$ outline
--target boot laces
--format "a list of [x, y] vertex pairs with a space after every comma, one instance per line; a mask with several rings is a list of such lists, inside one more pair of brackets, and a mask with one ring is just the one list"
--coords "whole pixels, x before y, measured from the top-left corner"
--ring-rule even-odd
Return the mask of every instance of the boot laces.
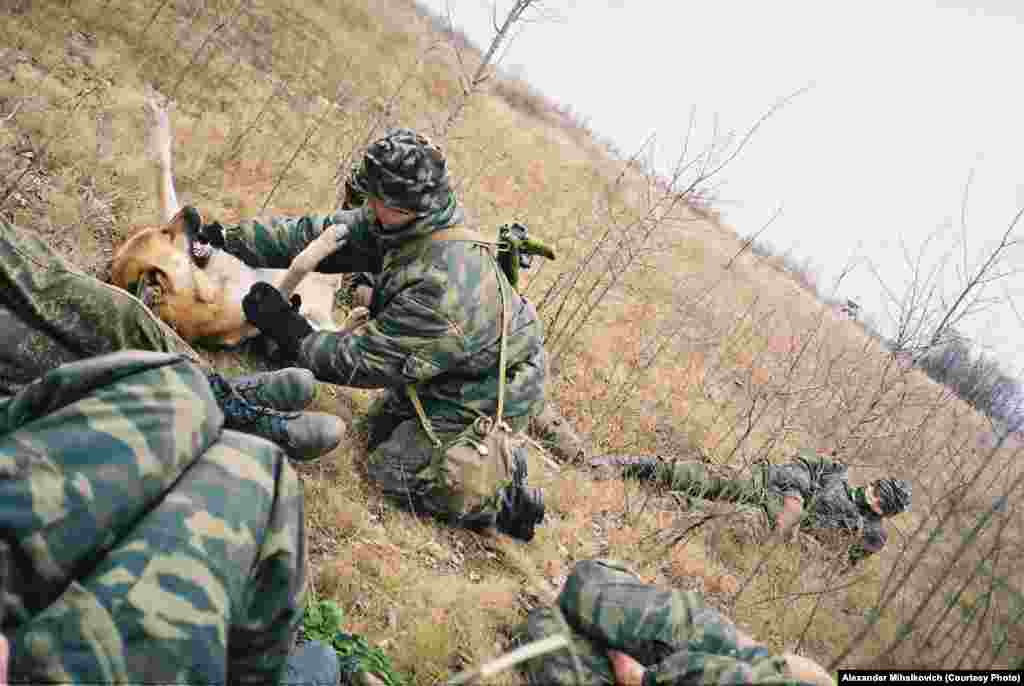
[[289, 440], [286, 422], [297, 417], [299, 413], [287, 413], [274, 410], [270, 408], [249, 403], [242, 397], [235, 395], [225, 400], [222, 408], [226, 418], [231, 424], [262, 429], [277, 442]]

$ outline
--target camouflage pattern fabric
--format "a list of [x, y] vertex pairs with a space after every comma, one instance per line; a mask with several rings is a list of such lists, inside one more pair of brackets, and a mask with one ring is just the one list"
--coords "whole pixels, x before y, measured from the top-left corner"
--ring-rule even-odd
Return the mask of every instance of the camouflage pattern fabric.
[[407, 210], [422, 216], [441, 210], [449, 203], [451, 192], [447, 164], [441, 149], [424, 136], [408, 129], [399, 128], [391, 131], [385, 136], [371, 144], [365, 153], [361, 164], [351, 179], [354, 190], [379, 199], [388, 207]]
[[748, 479], [727, 479], [713, 474], [708, 466], [699, 462], [666, 463], [666, 469], [656, 478], [674, 489], [709, 500], [724, 500], [760, 506], [766, 513], [768, 526], [773, 526], [782, 507], [783, 497], [793, 496], [801, 498], [804, 507], [799, 527], [809, 530], [837, 530], [859, 534], [861, 539], [850, 550], [851, 560], [855, 562], [882, 549], [887, 539], [881, 517], [869, 508], [863, 498], [863, 490], [849, 487], [847, 466], [807, 451], [802, 451], [798, 459], [793, 462], [780, 465], [755, 465]]
[[570, 629], [571, 650], [565, 649], [526, 662], [522, 669], [530, 685], [544, 686], [616, 684], [606, 650], [613, 649], [627, 653], [646, 667], [643, 686], [695, 684], [773, 684], [794, 683], [784, 659], [773, 655], [763, 646], [740, 646], [734, 624], [704, 602], [699, 594], [655, 587], [641, 582], [637, 576], [621, 564], [610, 560], [587, 560], [578, 563], [565, 583], [555, 606], [534, 609], [516, 633], [519, 641], [537, 640]]
[[0, 404], [0, 505], [5, 539], [15, 550], [11, 589], [4, 597], [5, 633], [12, 641], [11, 681], [35, 683], [274, 683], [278, 679], [302, 615], [305, 597], [305, 562], [302, 489], [284, 454], [273, 444], [251, 436], [222, 430], [223, 417], [212, 396], [205, 374], [181, 355], [129, 351], [93, 358], [57, 367]]
[[770, 529], [782, 507], [782, 498], [780, 494], [768, 488], [766, 484], [767, 477], [764, 465], [755, 465], [746, 478], [726, 474], [712, 465], [696, 461], [661, 461], [653, 473], [646, 477], [671, 489], [682, 492], [693, 498], [715, 501], [728, 501], [758, 509], [764, 514], [763, 525]]
[[0, 218], [0, 395], [11, 395], [44, 373], [62, 364], [88, 357], [128, 349], [136, 349], [185, 354], [193, 360], [199, 359], [194, 350], [134, 296], [94, 278], [71, 265], [47, 245], [37, 233], [16, 227]]
[[[493, 415], [497, 405], [497, 376], [500, 324], [497, 272], [493, 259], [481, 246], [465, 241], [419, 241], [432, 233], [462, 223], [463, 216], [453, 197], [445, 208], [385, 233], [369, 207], [332, 214], [248, 221], [225, 229], [226, 250], [255, 267], [287, 268], [293, 258], [326, 228], [342, 222], [349, 227], [348, 239], [339, 251], [322, 261], [317, 270], [328, 272], [372, 272], [376, 275], [369, 321], [348, 335], [317, 331], [302, 340], [298, 364], [313, 371], [320, 380], [363, 388], [395, 388], [417, 382], [420, 397], [430, 421], [466, 426], [482, 415]], [[509, 288], [510, 312], [505, 393], [505, 416], [526, 418], [543, 408], [546, 364], [540, 320], [533, 305]]]

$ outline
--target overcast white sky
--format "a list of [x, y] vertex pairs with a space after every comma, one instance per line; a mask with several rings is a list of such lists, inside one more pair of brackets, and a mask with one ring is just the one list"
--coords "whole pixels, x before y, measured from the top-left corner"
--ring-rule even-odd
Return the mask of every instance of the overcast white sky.
[[[548, 0], [564, 21], [527, 24], [506, 53], [503, 66], [516, 70], [541, 91], [589, 117], [592, 128], [631, 153], [653, 132], [661, 145], [657, 161], [668, 165], [675, 157], [695, 106], [699, 140], [709, 140], [716, 115], [721, 129], [745, 130], [778, 99], [808, 84], [815, 85], [768, 121], [724, 177], [725, 220], [743, 234], [755, 232], [781, 204], [783, 213], [763, 236], [770, 243], [820, 265], [825, 292], [849, 259], [870, 260], [892, 289], [902, 294], [909, 272], [903, 261], [900, 237], [915, 253], [937, 228], [950, 227], [926, 254], [931, 266], [959, 239], [961, 197], [969, 172], [975, 171], [967, 216], [970, 253], [975, 256], [1006, 229], [1024, 198], [1024, 3], [1017, 0], [862, 0], [858, 2], [719, 0], [691, 4], [666, 0]], [[1024, 365], [1024, 328], [1005, 304], [963, 328], [1018, 373]], [[481, 47], [491, 42], [490, 0], [423, 0], [434, 11], [450, 9], [455, 21]], [[839, 295], [855, 298], [885, 326], [882, 290], [864, 264], [845, 279]], [[1002, 282], [1024, 315], [1024, 274]], [[497, 0], [498, 13], [506, 11], [512, 0]], [[956, 277], [951, 269], [946, 280], [952, 294]], [[1019, 253], [1012, 266], [1024, 265]], [[1003, 298], [1004, 287], [990, 292]]]

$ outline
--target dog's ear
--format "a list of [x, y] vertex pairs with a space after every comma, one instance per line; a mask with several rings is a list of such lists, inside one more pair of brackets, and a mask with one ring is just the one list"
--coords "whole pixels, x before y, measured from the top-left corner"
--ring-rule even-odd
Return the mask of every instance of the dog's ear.
[[110, 272], [110, 283], [135, 295], [152, 307], [163, 293], [173, 293], [173, 283], [162, 269], [145, 261], [131, 257], [127, 259], [115, 260]]
[[153, 309], [159, 305], [165, 295], [173, 293], [173, 285], [163, 270], [155, 266], [147, 269], [140, 274], [134, 289], [134, 294], [149, 307]]
[[158, 286], [165, 292], [173, 292], [173, 283], [168, 277], [165, 271], [159, 267], [153, 266], [142, 273], [141, 280], [146, 283], [154, 286]]

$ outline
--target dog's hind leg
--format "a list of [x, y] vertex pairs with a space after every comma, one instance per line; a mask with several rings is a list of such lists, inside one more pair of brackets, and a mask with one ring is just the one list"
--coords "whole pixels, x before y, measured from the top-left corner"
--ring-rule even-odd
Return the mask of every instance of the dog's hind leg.
[[146, 98], [144, 107], [148, 126], [148, 137], [147, 152], [155, 167], [160, 216], [159, 221], [167, 224], [181, 209], [175, 191], [172, 167], [172, 150], [173, 140], [170, 122], [169, 106], [158, 94], [151, 92]]

